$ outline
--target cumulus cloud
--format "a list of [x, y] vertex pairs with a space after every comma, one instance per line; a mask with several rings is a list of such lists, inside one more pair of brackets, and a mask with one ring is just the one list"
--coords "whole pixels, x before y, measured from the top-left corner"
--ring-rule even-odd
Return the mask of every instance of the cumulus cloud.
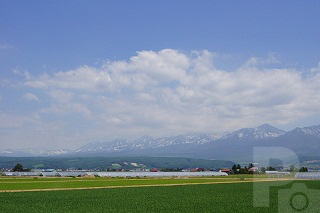
[[27, 93], [23, 95], [23, 97], [25, 100], [32, 101], [39, 101], [39, 99], [35, 94], [31, 93]]
[[26, 80], [31, 79], [32, 76], [31, 75], [28, 71], [21, 72], [21, 71], [17, 69], [13, 69], [13, 73], [17, 75], [23, 76]]
[[15, 115], [7, 113], [0, 111], [0, 128], [18, 128], [26, 126], [24, 125], [28, 125], [32, 124], [32, 125], [41, 123], [40, 118], [38, 115], [33, 113], [33, 114], [27, 116], [23, 115], [24, 116]]
[[44, 74], [36, 78], [30, 79], [24, 83], [27, 87], [28, 86], [35, 88], [56, 88], [65, 89], [86, 90], [91, 90], [93, 91], [98, 90], [101, 88], [107, 88], [111, 81], [111, 80], [107, 72], [101, 71], [93, 67], [83, 66], [75, 70], [72, 70], [64, 72], [58, 72], [51, 76]]
[[[311, 69], [307, 75], [298, 70], [286, 68], [270, 68], [270, 65], [281, 64], [275, 55], [270, 55], [266, 58], [254, 57], [247, 60], [242, 66], [232, 71], [227, 71], [216, 67], [214, 62], [219, 54], [206, 51], [195, 51], [189, 54], [170, 49], [165, 49], [158, 52], [152, 51], [141, 51], [126, 61], [108, 61], [100, 67], [83, 66], [73, 70], [62, 71], [52, 74], [43, 74], [39, 76], [23, 73], [25, 77], [23, 85], [34, 90], [40, 90], [46, 94], [47, 102], [38, 112], [42, 116], [47, 115], [55, 116], [59, 114], [71, 115], [85, 123], [91, 123], [84, 132], [81, 128], [78, 133], [85, 138], [135, 137], [146, 134], [157, 135], [163, 135], [181, 133], [191, 131], [222, 132], [243, 127], [250, 127], [264, 123], [279, 124], [286, 124], [311, 115], [319, 113], [320, 99], [318, 92], [320, 88], [320, 66]], [[38, 100], [37, 96], [28, 92], [24, 97], [29, 100]]]
[[69, 92], [61, 90], [54, 90], [54, 89], [49, 91], [49, 95], [51, 102], [51, 106], [46, 108], [44, 108], [39, 112], [43, 113], [64, 114], [74, 114], [72, 113], [80, 114], [88, 118], [91, 116], [91, 112], [86, 105], [87, 104], [83, 104], [76, 102], [75, 98], [75, 94], [73, 92]]
[[40, 111], [41, 113], [60, 114], [72, 114], [76, 113], [77, 114], [81, 114], [85, 116], [86, 118], [90, 118], [91, 114], [91, 112], [86, 105], [81, 104], [77, 103], [66, 103], [68, 104], [60, 105], [53, 105], [48, 108], [45, 108]]
[[[84, 66], [74, 70], [56, 73], [52, 75], [44, 75], [26, 80], [25, 85], [37, 88], [49, 88], [51, 98], [65, 102], [71, 101], [70, 90], [76, 95], [80, 93], [92, 92], [110, 98], [109, 108], [115, 107], [115, 100], [126, 102], [121, 107], [128, 110], [128, 114], [134, 114], [131, 104], [138, 107], [137, 111], [150, 107], [150, 102], [163, 110], [168, 114], [172, 113], [177, 117], [188, 117], [193, 123], [202, 116], [206, 115], [207, 119], [200, 121], [209, 127], [216, 126], [224, 120], [230, 123], [230, 119], [246, 121], [253, 123], [261, 118], [265, 121], [282, 122], [289, 122], [307, 114], [315, 113], [320, 100], [315, 90], [319, 84], [318, 74], [306, 79], [297, 70], [287, 69], [267, 69], [259, 68], [260, 65], [267, 64], [280, 63], [273, 54], [265, 58], [251, 58], [235, 71], [229, 72], [215, 68], [212, 58], [216, 55], [207, 51], [193, 52], [190, 56], [172, 49], [166, 49], [158, 52], [150, 51], [140, 51], [128, 61], [110, 61], [99, 68]], [[176, 126], [181, 125], [180, 119], [176, 119]], [[313, 68], [311, 73], [316, 73], [317, 68]], [[160, 112], [154, 110], [154, 117]], [[162, 119], [163, 124], [167, 123], [166, 119]], [[84, 103], [89, 108], [92, 104]], [[97, 108], [102, 107], [97, 104]]]
[[243, 67], [247, 67], [260, 65], [271, 64], [276, 64], [280, 63], [280, 61], [277, 56], [276, 54], [269, 54], [267, 58], [257, 57], [252, 57], [245, 62], [243, 66]]

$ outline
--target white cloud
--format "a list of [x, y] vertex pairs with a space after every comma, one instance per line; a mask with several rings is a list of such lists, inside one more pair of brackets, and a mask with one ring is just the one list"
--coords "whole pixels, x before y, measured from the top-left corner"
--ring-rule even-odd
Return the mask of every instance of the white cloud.
[[129, 65], [127, 68], [129, 70], [133, 70], [138, 73], [144, 73], [154, 80], [162, 82], [166, 82], [176, 80], [181, 80], [186, 77], [186, 72], [189, 68], [190, 64], [189, 58], [185, 55], [174, 50], [169, 49], [165, 49], [158, 52], [148, 51], [144, 51], [138, 52], [138, 55], [131, 58]]
[[267, 58], [256, 57], [252, 57], [248, 60], [245, 62], [243, 66], [246, 67], [261, 65], [268, 64], [276, 64], [280, 63], [280, 61], [277, 56], [278, 55], [273, 54], [269, 54]]
[[40, 118], [37, 114], [25, 115], [15, 115], [7, 113], [0, 111], [0, 128], [22, 128], [26, 126], [27, 125], [31, 125], [40, 124], [41, 122]]
[[67, 103], [69, 104], [57, 105], [59, 104], [55, 105], [55, 104], [49, 107], [50, 108], [45, 108], [40, 111], [41, 113], [58, 114], [68, 114], [74, 116], [74, 113], [83, 115], [86, 118], [90, 118], [92, 113], [91, 112], [86, 105], [77, 103]]
[[58, 90], [53, 90], [55, 89], [49, 91], [49, 92], [51, 100], [55, 101], [56, 102], [62, 103], [66, 103], [70, 102], [71, 104], [73, 97], [74, 99], [74, 93], [66, 91]]
[[[45, 103], [39, 111], [41, 116], [59, 119], [64, 125], [71, 126], [77, 123], [91, 123], [85, 128], [77, 128], [77, 137], [88, 138], [134, 137], [149, 134], [158, 136], [193, 131], [218, 132], [268, 123], [279, 125], [287, 124], [308, 116], [319, 113], [320, 99], [319, 93], [320, 87], [320, 77], [319, 66], [311, 69], [309, 75], [304, 75], [298, 70], [283, 68], [268, 68], [272, 64], [279, 64], [278, 58], [271, 54], [266, 58], [253, 57], [233, 72], [215, 68], [214, 60], [218, 54], [205, 51], [193, 52], [189, 55], [170, 49], [166, 49], [158, 52], [150, 51], [141, 51], [127, 61], [109, 61], [100, 67], [83, 66], [74, 70], [62, 71], [50, 75], [46, 74], [38, 76], [28, 75], [23, 84], [29, 88], [38, 89], [47, 94]], [[29, 99], [36, 100], [29, 92]]]
[[23, 97], [25, 100], [32, 101], [39, 101], [39, 99], [35, 94], [31, 93], [27, 93], [23, 95]]
[[13, 69], [13, 73], [17, 75], [23, 76], [26, 80], [28, 80], [32, 78], [31, 74], [27, 71], [22, 72], [17, 69]]
[[27, 81], [23, 84], [26, 86], [34, 88], [45, 89], [48, 87], [46, 83], [42, 81], [34, 80], [30, 81]]
[[58, 72], [51, 76], [46, 74], [39, 76], [41, 77], [31, 79], [25, 82], [25, 85], [35, 88], [58, 88], [60, 89], [91, 90], [93, 91], [107, 88], [111, 82], [111, 80], [107, 72], [99, 70], [93, 67], [83, 66], [75, 70], [72, 70], [64, 72]]
[[49, 91], [49, 95], [51, 102], [51, 106], [46, 108], [41, 109], [42, 114], [43, 113], [62, 114], [73, 114], [73, 113], [85, 115], [83, 116], [90, 119], [91, 113], [90, 109], [84, 104], [80, 103], [79, 104], [76, 100], [75, 94], [74, 93], [60, 90], [51, 90]]
[[14, 47], [10, 45], [5, 44], [1, 44], [3, 45], [0, 45], [0, 50], [2, 50], [13, 49]]
[[[55, 100], [66, 103], [73, 101], [78, 93], [83, 96], [87, 92], [103, 93], [110, 98], [109, 107], [114, 107], [114, 100], [120, 100], [126, 103], [119, 107], [129, 106], [134, 103], [141, 107], [142, 112], [151, 100], [159, 107], [165, 109], [168, 114], [176, 110], [175, 115], [196, 116], [206, 113], [211, 119], [200, 121], [206, 123], [209, 127], [216, 126], [214, 120], [222, 120], [230, 118], [242, 120], [246, 120], [250, 123], [255, 123], [256, 118], [261, 118], [261, 113], [266, 113], [263, 117], [276, 123], [285, 120], [291, 121], [303, 115], [317, 112], [315, 105], [319, 103], [319, 98], [312, 96], [317, 92], [315, 88], [319, 82], [317, 75], [305, 80], [298, 71], [287, 69], [267, 69], [259, 68], [258, 65], [280, 63], [273, 54], [265, 58], [253, 57], [237, 70], [230, 72], [216, 69], [212, 59], [216, 55], [207, 51], [193, 52], [191, 57], [176, 50], [166, 49], [158, 52], [148, 51], [140, 51], [128, 61], [110, 61], [99, 68], [84, 66], [77, 69], [57, 73], [51, 76], [45, 75], [29, 80], [26, 84], [32, 87], [46, 85], [50, 90], [49, 95]], [[296, 116], [283, 118], [284, 110], [295, 111]], [[83, 106], [90, 106], [90, 103], [82, 103]], [[181, 124], [177, 119], [177, 126]], [[315, 73], [315, 68], [311, 71]], [[278, 116], [272, 115], [278, 113]]]

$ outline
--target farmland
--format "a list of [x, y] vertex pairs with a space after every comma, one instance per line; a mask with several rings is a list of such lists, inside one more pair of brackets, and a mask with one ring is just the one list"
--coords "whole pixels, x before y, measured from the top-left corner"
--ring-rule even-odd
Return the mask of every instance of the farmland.
[[[60, 189], [95, 188], [122, 187], [138, 186], [155, 185], [162, 185], [193, 184], [197, 184], [233, 182], [242, 182], [246, 181], [239, 178], [207, 177], [201, 178], [137, 178], [128, 179], [124, 178], [4, 178], [0, 179], [0, 191], [28, 190]], [[252, 177], [247, 180], [251, 181]]]
[[[277, 212], [277, 199], [278, 189], [291, 188], [292, 182], [288, 182], [287, 186], [271, 188], [270, 207], [253, 207], [252, 202], [253, 183], [248, 182], [237, 184], [208, 184], [192, 185], [170, 186], [146, 187], [122, 188], [118, 188], [87, 190], [75, 190], [53, 191], [32, 192], [0, 193], [0, 204], [1, 212]], [[302, 181], [307, 184], [308, 188], [319, 189], [319, 181]], [[171, 180], [152, 180], [160, 183], [173, 181]], [[121, 181], [109, 179], [110, 185], [113, 180], [119, 185]], [[146, 184], [150, 180], [137, 180]], [[132, 180], [122, 180], [133, 184]], [[15, 183], [18, 180], [9, 180]], [[84, 182], [76, 180], [77, 183]], [[270, 184], [264, 182], [259, 184]], [[34, 182], [31, 180], [24, 182]], [[1, 187], [6, 184], [1, 183]], [[61, 183], [66, 180], [60, 180]], [[68, 185], [72, 183], [67, 181]]]

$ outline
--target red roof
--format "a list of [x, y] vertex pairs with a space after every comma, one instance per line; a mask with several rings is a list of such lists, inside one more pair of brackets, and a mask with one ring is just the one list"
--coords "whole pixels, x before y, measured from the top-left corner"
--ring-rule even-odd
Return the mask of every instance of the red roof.
[[258, 167], [253, 167], [251, 168], [247, 171], [254, 172], [258, 171]]

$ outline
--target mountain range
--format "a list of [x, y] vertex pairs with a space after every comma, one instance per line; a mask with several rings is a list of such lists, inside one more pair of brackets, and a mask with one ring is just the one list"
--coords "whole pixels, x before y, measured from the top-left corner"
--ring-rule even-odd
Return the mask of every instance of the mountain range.
[[22, 150], [8, 150], [0, 153], [0, 156], [24, 157], [37, 156], [59, 156], [63, 157], [72, 156], [72, 157], [79, 156], [85, 157], [102, 156], [114, 157], [117, 156], [145, 156], [178, 157], [204, 158], [208, 159], [235, 160], [248, 160], [252, 159], [252, 153], [253, 147], [285, 147], [290, 149], [295, 152], [298, 156], [319, 156], [320, 150], [320, 125], [301, 128], [298, 127], [290, 131], [284, 131], [272, 126], [268, 124], [265, 124], [254, 128], [244, 128], [233, 132], [229, 132], [222, 134], [200, 133], [192, 133], [167, 137], [161, 137], [157, 138], [146, 136], [141, 137], [133, 141], [129, 141], [125, 139], [117, 139], [107, 142], [96, 142], [88, 144], [75, 150], [46, 150], [42, 149]]

